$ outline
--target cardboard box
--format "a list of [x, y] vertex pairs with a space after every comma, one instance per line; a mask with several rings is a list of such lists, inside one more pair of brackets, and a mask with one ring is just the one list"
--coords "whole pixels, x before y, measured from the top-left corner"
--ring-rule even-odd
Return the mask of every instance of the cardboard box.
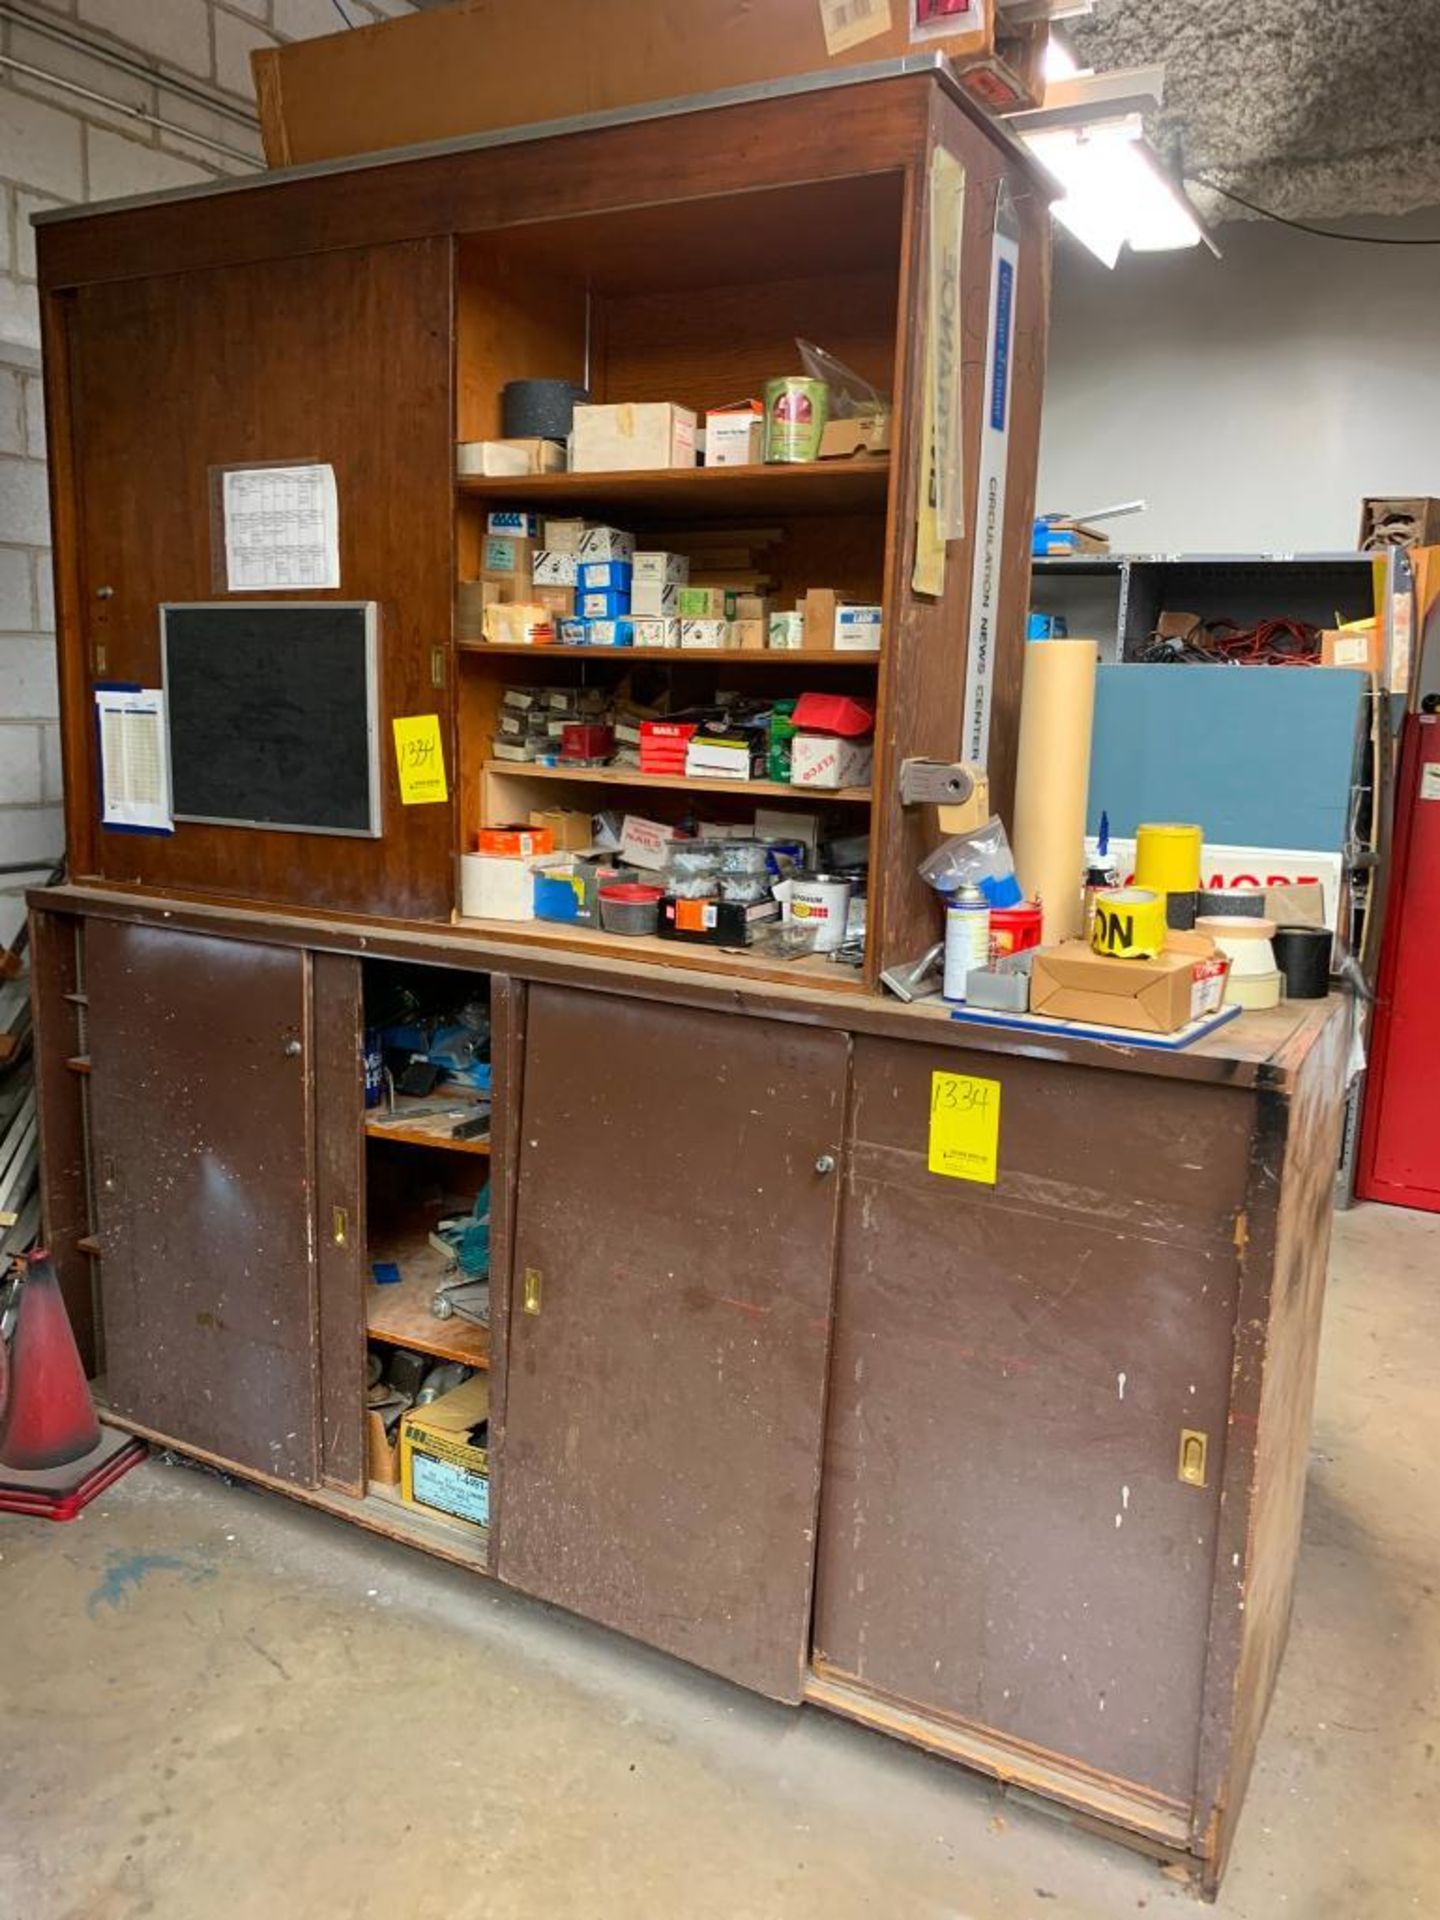
[[635, 542], [633, 533], [605, 525], [585, 524], [582, 532], [579, 553], [584, 560], [614, 559], [634, 562]]
[[578, 556], [581, 552], [587, 524], [583, 519], [561, 519], [548, 517], [543, 519], [541, 545], [552, 552], [572, 554]]
[[711, 899], [665, 898], [661, 903], [661, 916], [657, 932], [660, 938], [721, 947], [748, 946], [758, 928], [781, 918], [781, 903], [773, 898], [749, 904]]
[[487, 515], [486, 534], [508, 536], [527, 540], [538, 545], [540, 533], [540, 516], [523, 510], [494, 510]]
[[613, 616], [587, 617], [585, 623], [587, 645], [609, 647], [629, 647], [633, 645], [633, 623], [628, 616]]
[[633, 558], [633, 585], [652, 584], [682, 586], [688, 583], [690, 574], [690, 560], [688, 555], [663, 551], [637, 551]]
[[533, 879], [526, 861], [519, 858], [474, 853], [460, 855], [460, 912], [463, 917], [523, 922], [533, 919], [534, 896]]
[[678, 601], [678, 610], [681, 620], [700, 619], [718, 619], [727, 617], [727, 602], [730, 597], [723, 586], [687, 586], [679, 588]]
[[1119, 959], [1094, 953], [1085, 942], [1076, 940], [1036, 951], [1032, 970], [1031, 1013], [1155, 1033], [1171, 1033], [1221, 1006], [1228, 964], [1210, 939], [1199, 934], [1171, 932], [1163, 952], [1152, 960]]
[[696, 464], [696, 416], [691, 410], [661, 401], [613, 404], [580, 404], [575, 407], [571, 449], [571, 470], [577, 472], [645, 471], [692, 467]]
[[631, 612], [644, 618], [677, 618], [679, 610], [679, 595], [682, 590], [678, 585], [652, 581], [638, 581], [632, 587]]
[[685, 770], [689, 777], [746, 780], [764, 777], [765, 750], [763, 735], [737, 733], [723, 736], [698, 734], [688, 743]]
[[680, 641], [680, 622], [675, 616], [646, 616], [635, 610], [632, 625], [635, 646], [671, 649], [678, 649]]
[[534, 585], [576, 587], [578, 582], [579, 557], [574, 553], [544, 548], [534, 552], [530, 576]]
[[742, 404], [707, 411], [705, 418], [705, 462], [708, 467], [762, 464], [764, 456], [764, 409], [762, 401], [752, 400]]
[[633, 578], [633, 565], [630, 561], [618, 559], [597, 559], [581, 558], [577, 572], [577, 588], [583, 594], [606, 590], [630, 592]]
[[771, 613], [768, 624], [768, 645], [771, 650], [800, 651], [804, 645], [804, 617], [801, 611]]
[[558, 620], [574, 618], [575, 613], [575, 588], [563, 586], [536, 585], [532, 583], [528, 596], [533, 604], [546, 608]]
[[1389, 547], [1435, 546], [1440, 543], [1440, 499], [1429, 497], [1366, 497], [1362, 502], [1362, 514], [1358, 546], [1361, 551], [1382, 550]]
[[834, 789], [864, 786], [869, 781], [873, 762], [873, 746], [871, 742], [818, 733], [797, 733], [791, 743], [791, 782], [798, 787]]
[[[734, 0], [551, 0], [543, 9], [514, 0], [464, 0], [459, 4], [345, 32], [256, 51], [251, 62], [267, 161], [274, 168], [638, 105], [913, 54], [909, 6], [821, 8], [814, 0], [766, 0], [763, 6]], [[920, 48], [961, 64], [988, 57], [996, 47], [990, 8], [927, 23], [936, 31]]]
[[557, 636], [555, 617], [550, 610], [536, 603], [493, 604], [485, 608], [483, 619], [484, 638], [487, 643], [541, 646], [556, 644]]
[[557, 852], [586, 852], [593, 844], [593, 823], [591, 814], [562, 808], [532, 810], [528, 820], [532, 828], [550, 833], [552, 845]]
[[742, 651], [768, 651], [768, 620], [761, 618], [738, 618], [730, 623], [730, 644]]
[[693, 619], [686, 618], [680, 621], [680, 646], [682, 650], [698, 649], [703, 650], [727, 650], [733, 646], [731, 623], [724, 619], [711, 618]]
[[502, 478], [520, 477], [528, 474], [564, 471], [564, 448], [551, 441], [533, 438], [458, 443], [457, 449], [457, 470], [460, 475]]
[[803, 595], [800, 606], [803, 622], [803, 642], [806, 649], [819, 650], [833, 650], [837, 615], [841, 607], [848, 604], [836, 590], [827, 588], [811, 588]]
[[460, 1386], [423, 1407], [411, 1409], [401, 1418], [399, 1451], [402, 1499], [410, 1506], [433, 1508], [485, 1528], [489, 1522], [488, 1424], [490, 1395], [488, 1376], [481, 1371]]
[[583, 592], [577, 589], [577, 612], [585, 620], [595, 622], [602, 621], [613, 622], [629, 615], [631, 608], [631, 596], [628, 589], [603, 589]]
[[837, 652], [877, 652], [881, 646], [882, 609], [879, 605], [837, 606], [833, 634], [833, 646]]
[[1377, 621], [1370, 620], [1334, 630], [1323, 630], [1321, 634], [1321, 665], [1325, 667], [1360, 668], [1376, 675], [1384, 671], [1384, 640]]
[[623, 864], [651, 871], [662, 871], [668, 862], [670, 843], [675, 839], [677, 830], [672, 826], [639, 816], [626, 815], [622, 824], [620, 842], [620, 856]]
[[522, 826], [480, 828], [477, 835], [477, 852], [494, 856], [526, 858], [553, 853], [555, 849], [553, 838], [546, 827], [533, 825]]
[[733, 621], [757, 620], [768, 623], [771, 608], [768, 595], [751, 592], [738, 592], [730, 596], [726, 609], [727, 616]]
[[892, 412], [887, 408], [882, 410], [846, 418], [829, 420], [822, 431], [820, 459], [854, 458], [868, 454], [882, 454], [890, 451], [892, 432]]

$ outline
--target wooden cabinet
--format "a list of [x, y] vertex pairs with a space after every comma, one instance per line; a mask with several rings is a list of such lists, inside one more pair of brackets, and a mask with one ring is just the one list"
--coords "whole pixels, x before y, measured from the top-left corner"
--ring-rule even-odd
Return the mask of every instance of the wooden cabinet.
[[[873, 1691], [1084, 1762], [1188, 1809], [1195, 1787], [1200, 1707], [1237, 1293], [1236, 1221], [1245, 1206], [1248, 1097], [1024, 1061], [995, 1061], [862, 1040], [856, 1051], [854, 1138], [843, 1228], [816, 1617], [816, 1656], [825, 1670]], [[939, 1068], [992, 1075], [1000, 1086], [1002, 1155], [994, 1188], [929, 1172], [926, 1160], [931, 1074]], [[1176, 1473], [1185, 1433], [1200, 1432], [1209, 1451], [1204, 1485], [1188, 1485]]]
[[848, 1045], [845, 1035], [538, 985], [529, 989], [498, 1530], [498, 1571], [502, 1579], [779, 1698], [799, 1699], [806, 1658]]
[[85, 944], [91, 1061], [90, 1100], [97, 1233], [102, 1261], [107, 1401], [121, 1415], [229, 1461], [310, 1487], [319, 1469], [309, 1083], [308, 957], [300, 950], [167, 932], [97, 919], [87, 924]]

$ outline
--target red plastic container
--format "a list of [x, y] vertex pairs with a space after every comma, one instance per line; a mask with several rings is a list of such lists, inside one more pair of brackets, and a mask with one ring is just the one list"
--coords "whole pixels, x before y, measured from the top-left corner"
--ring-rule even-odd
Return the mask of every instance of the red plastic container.
[[1002, 909], [991, 908], [990, 916], [990, 945], [992, 957], [998, 957], [1039, 947], [1042, 936], [1042, 908], [1038, 902], [1028, 902]]
[[657, 931], [663, 890], [660, 886], [629, 882], [619, 882], [603, 885], [597, 890], [601, 923], [605, 931], [616, 934], [637, 936], [654, 935]]
[[565, 760], [600, 761], [610, 758], [614, 751], [614, 732], [609, 725], [582, 722], [565, 725], [562, 731], [560, 757]]

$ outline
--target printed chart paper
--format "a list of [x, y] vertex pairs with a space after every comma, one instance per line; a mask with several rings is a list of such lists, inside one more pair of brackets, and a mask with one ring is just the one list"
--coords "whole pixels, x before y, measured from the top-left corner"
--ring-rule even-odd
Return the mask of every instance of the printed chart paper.
[[95, 694], [100, 738], [102, 825], [162, 832], [174, 832], [164, 695], [163, 691], [98, 689]]
[[222, 491], [227, 590], [232, 592], [338, 588], [340, 584], [337, 492], [334, 471], [330, 465], [231, 468], [222, 475]]

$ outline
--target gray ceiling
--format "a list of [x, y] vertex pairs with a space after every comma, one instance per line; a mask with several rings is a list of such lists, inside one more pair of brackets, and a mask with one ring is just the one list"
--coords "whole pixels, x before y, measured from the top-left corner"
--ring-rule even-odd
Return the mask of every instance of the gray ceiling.
[[[1347, 214], [1396, 214], [1440, 203], [1440, 0], [1200, 0], [1098, 0], [1094, 16], [1069, 22], [1069, 37], [1082, 63], [1100, 70], [1160, 62], [1166, 67], [1166, 103], [1151, 125], [1151, 136], [1170, 162], [1189, 173], [1212, 172], [1225, 184], [1288, 217], [1334, 219]], [[1241, 217], [1238, 209], [1196, 192], [1218, 219]]]

